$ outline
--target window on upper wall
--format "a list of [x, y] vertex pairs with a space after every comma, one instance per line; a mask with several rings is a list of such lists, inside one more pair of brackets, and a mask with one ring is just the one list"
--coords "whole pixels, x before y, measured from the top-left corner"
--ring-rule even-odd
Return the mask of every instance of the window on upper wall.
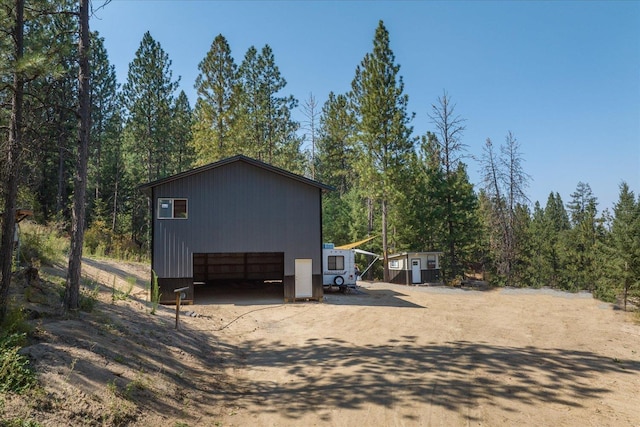
[[159, 198], [158, 202], [157, 219], [188, 219], [187, 199], [183, 198]]
[[399, 261], [397, 260], [390, 260], [389, 263], [389, 268], [394, 269], [399, 269]]

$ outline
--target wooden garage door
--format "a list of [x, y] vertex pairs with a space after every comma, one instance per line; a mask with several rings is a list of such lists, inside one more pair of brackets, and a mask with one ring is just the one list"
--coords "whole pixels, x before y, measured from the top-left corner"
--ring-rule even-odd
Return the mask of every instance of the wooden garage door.
[[284, 253], [274, 253], [254, 252], [252, 253], [195, 253], [193, 256], [193, 280], [196, 282], [209, 282], [219, 280], [283, 280], [284, 274]]

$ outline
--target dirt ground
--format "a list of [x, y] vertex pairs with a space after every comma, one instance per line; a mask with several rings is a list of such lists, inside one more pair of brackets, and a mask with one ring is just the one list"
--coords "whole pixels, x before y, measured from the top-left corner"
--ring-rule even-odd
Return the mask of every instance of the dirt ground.
[[179, 332], [175, 330], [175, 307], [160, 307], [156, 315], [150, 315], [144, 286], [149, 274], [147, 266], [87, 259], [82, 270], [96, 281], [122, 288], [130, 276], [139, 280], [130, 297], [112, 304], [109, 288], [103, 287], [95, 310], [72, 318], [43, 314], [38, 321], [37, 341], [25, 350], [39, 370], [43, 390], [28, 398], [4, 397], [4, 417], [32, 418], [43, 425], [228, 426], [512, 426], [640, 426], [640, 328], [633, 314], [623, 312], [584, 293], [570, 294], [548, 290], [486, 290], [404, 286], [361, 282], [358, 290], [349, 294], [327, 293], [324, 302], [282, 303], [282, 291], [272, 285], [269, 295], [258, 289], [197, 289], [195, 305], [183, 306]]

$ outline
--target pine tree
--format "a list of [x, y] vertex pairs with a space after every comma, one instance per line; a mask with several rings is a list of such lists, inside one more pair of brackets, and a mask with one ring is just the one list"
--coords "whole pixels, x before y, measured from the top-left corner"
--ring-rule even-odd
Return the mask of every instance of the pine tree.
[[307, 132], [304, 139], [308, 138], [310, 146], [308, 153], [309, 176], [313, 179], [315, 179], [316, 173], [315, 167], [316, 163], [316, 151], [318, 135], [318, 121], [320, 113], [318, 110], [318, 103], [312, 92], [310, 93], [308, 98], [304, 101], [302, 108], [305, 119], [303, 129]]
[[604, 265], [607, 274], [603, 284], [613, 291], [622, 295], [624, 309], [627, 310], [627, 304], [630, 297], [640, 298], [640, 199], [636, 202], [634, 194], [630, 189], [627, 183], [623, 182], [620, 186], [619, 198], [614, 207], [614, 217], [612, 223], [610, 237], [604, 249], [607, 256]]
[[[172, 146], [171, 142], [173, 121], [171, 116], [175, 90], [179, 82], [172, 79], [171, 62], [167, 54], [147, 31], [143, 37], [134, 59], [129, 65], [127, 80], [123, 87], [122, 98], [126, 110], [124, 136], [124, 160], [129, 182], [136, 185], [168, 176], [173, 171], [170, 163]], [[132, 240], [148, 246], [150, 240], [148, 222], [148, 216], [151, 210], [151, 200], [136, 192], [128, 195], [133, 201], [130, 216]]]
[[2, 228], [2, 236], [0, 244], [0, 254], [2, 259], [0, 289], [0, 321], [4, 320], [7, 310], [8, 297], [12, 274], [13, 246], [15, 219], [16, 202], [18, 190], [18, 177], [20, 165], [20, 158], [22, 147], [22, 119], [24, 96], [25, 77], [20, 68], [20, 64], [24, 56], [24, 0], [16, 0], [8, 20], [12, 28], [11, 35], [14, 41], [13, 51], [10, 57], [13, 67], [11, 89], [11, 110], [7, 148], [4, 160], [3, 189], [4, 206]]
[[354, 133], [355, 120], [349, 109], [347, 97], [343, 95], [337, 95], [331, 92], [323, 106], [319, 121], [319, 125], [314, 168], [316, 172], [314, 178], [326, 184], [333, 186], [336, 190], [323, 196], [323, 235], [325, 240], [340, 244], [349, 242], [352, 238], [351, 227], [353, 220], [348, 195], [353, 189], [353, 185], [356, 179], [354, 164], [355, 160], [351, 140]]
[[319, 134], [317, 143], [316, 166], [316, 178], [321, 182], [335, 187], [339, 195], [345, 195], [353, 186], [355, 179], [355, 160], [353, 148], [351, 141], [355, 131], [355, 119], [349, 109], [348, 101], [346, 95], [335, 95], [332, 91], [323, 107], [319, 123]]
[[98, 216], [101, 220], [105, 220], [106, 210], [97, 215], [93, 208], [98, 204], [109, 205], [108, 201], [113, 197], [112, 172], [112, 166], [108, 162], [109, 158], [106, 153], [111, 152], [113, 144], [120, 144], [120, 104], [118, 96], [118, 88], [114, 64], [110, 64], [104, 44], [104, 39], [95, 32], [91, 34], [91, 48], [90, 52], [92, 68], [91, 79], [91, 122], [89, 168], [88, 179], [89, 194], [94, 202], [90, 206], [89, 219]]
[[[432, 163], [430, 167], [430, 178], [436, 189], [433, 196], [438, 198], [431, 201], [441, 206], [439, 214], [435, 218], [441, 222], [441, 232], [443, 237], [440, 242], [442, 248], [447, 255], [443, 261], [445, 279], [459, 278], [464, 275], [465, 264], [470, 264], [471, 252], [477, 251], [477, 247], [472, 250], [473, 240], [478, 238], [480, 225], [478, 215], [472, 215], [464, 209], [473, 209], [477, 204], [473, 188], [469, 181], [466, 172], [466, 166], [462, 161], [467, 146], [461, 141], [465, 128], [465, 119], [455, 113], [455, 105], [446, 91], [442, 96], [437, 99], [437, 103], [432, 106], [430, 117], [436, 128], [436, 132], [427, 136], [431, 141], [431, 152], [439, 161], [439, 165]], [[465, 190], [460, 193], [461, 188]]]
[[570, 225], [569, 218], [560, 195], [561, 194], [552, 192], [549, 196], [544, 211], [544, 238], [545, 245], [541, 248], [545, 263], [543, 265], [549, 270], [548, 281], [547, 285], [554, 286], [564, 287], [567, 282], [566, 267], [567, 258], [565, 249], [566, 235], [570, 229]]
[[169, 138], [171, 146], [171, 150], [169, 154], [170, 174], [174, 174], [185, 171], [191, 168], [195, 159], [195, 153], [191, 144], [192, 136], [191, 131], [193, 127], [193, 116], [188, 99], [184, 91], [180, 91], [172, 108], [172, 124]]
[[80, 284], [85, 225], [87, 174], [89, 139], [91, 120], [90, 85], [89, 50], [90, 46], [89, 23], [89, 0], [79, 0], [79, 32], [78, 55], [79, 68], [78, 77], [78, 96], [79, 100], [78, 113], [78, 136], [77, 159], [74, 180], [73, 209], [70, 251], [68, 263], [68, 272], [65, 291], [64, 302], [66, 310], [77, 310], [79, 306], [79, 290]]
[[193, 133], [193, 145], [197, 159], [195, 164], [202, 165], [233, 155], [238, 151], [235, 145], [239, 141], [234, 141], [232, 133], [237, 93], [237, 67], [231, 54], [231, 50], [227, 41], [220, 33], [214, 40], [208, 53], [198, 66], [200, 73], [196, 79], [195, 86], [198, 96], [194, 112]]
[[597, 216], [597, 199], [593, 194], [588, 183], [579, 182], [575, 192], [571, 194], [572, 200], [566, 205], [569, 211], [572, 228], [567, 235], [566, 251], [572, 262], [567, 263], [568, 278], [571, 288], [575, 290], [584, 289], [593, 290], [599, 274], [597, 262], [597, 244], [600, 231], [600, 225]]
[[350, 95], [351, 104], [357, 119], [357, 151], [359, 159], [357, 168], [360, 176], [360, 184], [369, 201], [380, 204], [382, 248], [384, 264], [384, 280], [389, 281], [388, 254], [389, 209], [393, 209], [393, 202], [398, 182], [398, 173], [404, 166], [414, 146], [414, 141], [411, 136], [412, 128], [408, 125], [414, 116], [407, 113], [408, 95], [403, 94], [404, 88], [403, 78], [398, 76], [400, 66], [395, 63], [395, 57], [390, 47], [389, 34], [381, 20], [375, 32], [373, 51], [367, 54], [357, 68]]
[[[110, 120], [105, 137], [106, 144], [103, 144], [103, 151], [101, 156], [102, 174], [104, 178], [102, 182], [102, 189], [101, 203], [105, 208], [105, 213], [109, 211], [109, 216], [103, 218], [105, 224], [110, 224], [110, 230], [118, 234], [124, 234], [126, 230], [122, 229], [125, 224], [120, 221], [127, 207], [127, 202], [130, 202], [128, 195], [134, 191], [125, 169], [125, 164], [123, 151], [124, 139], [123, 122], [121, 113], [118, 111]], [[96, 216], [102, 218], [97, 211]]]
[[515, 285], [523, 287], [528, 286], [532, 286], [535, 282], [535, 275], [530, 268], [533, 263], [533, 259], [536, 254], [533, 247], [533, 242], [531, 238], [532, 228], [532, 219], [529, 207], [525, 204], [518, 203], [515, 207], [514, 212], [514, 223], [513, 238], [515, 243], [512, 267], [512, 278], [511, 282]]
[[528, 286], [538, 287], [551, 284], [551, 279], [552, 273], [548, 259], [548, 254], [550, 250], [550, 242], [551, 234], [548, 226], [549, 222], [545, 220], [544, 210], [538, 201], [536, 201], [534, 207], [525, 240], [527, 245], [530, 250], [529, 255], [527, 268]]
[[305, 169], [305, 159], [300, 150], [302, 140], [296, 135], [300, 125], [291, 118], [291, 112], [297, 105], [297, 100], [292, 96], [277, 96], [286, 86], [286, 80], [282, 77], [276, 64], [273, 52], [269, 45], [265, 45], [259, 54], [254, 46], [249, 48], [239, 69], [239, 85], [236, 99], [238, 100], [237, 119], [234, 123], [234, 137], [243, 143], [237, 145], [244, 153], [263, 161], [296, 173], [303, 173]]
[[441, 159], [441, 148], [435, 133], [428, 132], [422, 139], [420, 157], [420, 170], [418, 186], [420, 190], [412, 198], [416, 203], [411, 210], [415, 212], [417, 223], [417, 234], [416, 238], [422, 241], [421, 248], [429, 250], [440, 250], [447, 247], [447, 231], [445, 218], [446, 206], [443, 202], [446, 197], [446, 176]]
[[519, 256], [522, 251], [520, 238], [526, 237], [526, 224], [519, 223], [520, 219], [528, 221], [528, 216], [518, 214], [518, 210], [528, 202], [525, 192], [529, 177], [523, 170], [519, 144], [510, 131], [500, 149], [500, 155], [496, 152], [490, 139], [487, 139], [482, 158], [483, 178], [486, 192], [491, 203], [491, 221], [492, 249], [496, 254], [492, 257], [496, 263], [496, 271], [508, 284], [513, 285], [517, 284], [516, 265], [519, 261]]
[[63, 1], [51, 1], [47, 4], [31, 3], [28, 11], [31, 16], [25, 46], [31, 56], [35, 54], [41, 57], [42, 64], [36, 66], [37, 70], [33, 70], [26, 86], [26, 93], [39, 95], [25, 98], [24, 125], [24, 142], [29, 148], [25, 153], [25, 164], [29, 165], [30, 171], [27, 184], [36, 196], [40, 218], [44, 220], [55, 220], [64, 225], [69, 224], [71, 215], [70, 197], [76, 160], [73, 154], [76, 152], [78, 133], [77, 104], [78, 97], [77, 40], [78, 29], [77, 14], [77, 2]]
[[[394, 228], [392, 236], [392, 245], [395, 251], [432, 251], [439, 250], [442, 246], [442, 232], [440, 219], [437, 215], [441, 207], [438, 196], [439, 190], [440, 166], [438, 157], [433, 153], [432, 149], [438, 150], [433, 145], [433, 134], [428, 133], [427, 137], [423, 137], [420, 152], [411, 154], [406, 164], [406, 168], [401, 170], [399, 187], [401, 191], [396, 192], [395, 207], [392, 213], [392, 223]], [[435, 158], [435, 168], [431, 167]]]
[[174, 101], [174, 94], [179, 81], [172, 81], [171, 61], [158, 42], [153, 39], [149, 32], [145, 32], [134, 59], [130, 64], [127, 80], [123, 87], [123, 100], [126, 111], [126, 129], [129, 145], [127, 150], [131, 155], [130, 166], [139, 182], [150, 181], [166, 176], [170, 173], [169, 158], [170, 151], [171, 107]]

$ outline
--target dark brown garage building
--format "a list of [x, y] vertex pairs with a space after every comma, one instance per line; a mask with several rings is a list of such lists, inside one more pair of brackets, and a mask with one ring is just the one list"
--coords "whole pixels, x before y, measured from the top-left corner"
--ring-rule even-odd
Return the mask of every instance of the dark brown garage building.
[[239, 155], [140, 186], [152, 198], [152, 268], [157, 276], [163, 302], [171, 302], [175, 298], [172, 290], [188, 286], [187, 299], [193, 299], [194, 282], [214, 285], [223, 281], [283, 281], [285, 301], [303, 298], [322, 299], [322, 236], [321, 197], [323, 191], [332, 190], [328, 186], [244, 156]]

